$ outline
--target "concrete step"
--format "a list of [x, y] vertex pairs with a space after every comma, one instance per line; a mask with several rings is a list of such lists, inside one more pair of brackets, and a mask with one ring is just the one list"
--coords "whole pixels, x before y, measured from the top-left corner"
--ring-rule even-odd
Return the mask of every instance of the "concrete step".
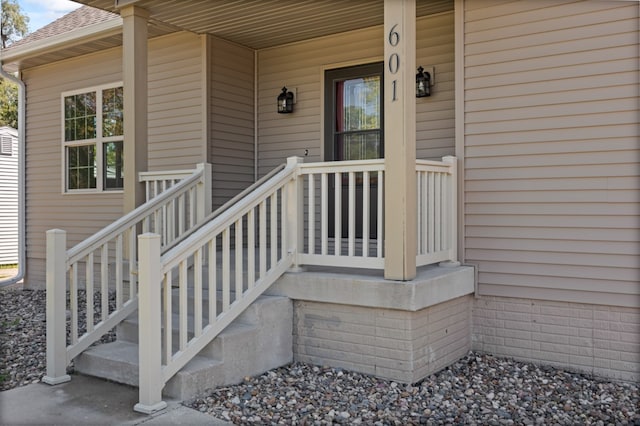
[[[246, 376], [253, 376], [289, 363], [293, 360], [292, 343], [292, 303], [287, 297], [261, 296], [211, 342], [204, 349], [167, 383], [163, 391], [166, 396], [182, 399], [188, 399], [208, 388], [238, 383]], [[138, 385], [138, 322], [136, 313], [118, 327], [118, 341], [92, 347], [75, 359], [75, 369], [82, 374], [100, 377], [134, 386]], [[176, 329], [178, 322], [175, 317], [173, 336], [174, 349], [177, 349], [178, 336]], [[190, 317], [188, 329], [193, 331], [193, 321]]]

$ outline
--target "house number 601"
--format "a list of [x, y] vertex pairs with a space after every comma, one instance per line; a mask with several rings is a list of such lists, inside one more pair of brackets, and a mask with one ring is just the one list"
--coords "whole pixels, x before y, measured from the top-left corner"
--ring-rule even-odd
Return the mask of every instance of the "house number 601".
[[[395, 74], [398, 72], [400, 64], [400, 58], [398, 53], [393, 53], [389, 56], [388, 63], [388, 67], [391, 74]], [[388, 41], [391, 47], [395, 47], [399, 44], [400, 40], [400, 34], [395, 30], [398, 24], [394, 24], [391, 28], [388, 35]], [[397, 80], [394, 79], [392, 82], [392, 101], [397, 101]]]

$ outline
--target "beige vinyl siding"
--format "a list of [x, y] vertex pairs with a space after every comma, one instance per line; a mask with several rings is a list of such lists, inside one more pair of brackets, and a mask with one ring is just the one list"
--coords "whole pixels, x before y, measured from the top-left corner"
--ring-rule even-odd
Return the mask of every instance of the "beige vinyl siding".
[[63, 194], [62, 127], [61, 93], [121, 81], [121, 49], [112, 49], [106, 51], [27, 70], [23, 74], [27, 89], [26, 128], [26, 211], [27, 285], [31, 287], [43, 287], [45, 283], [45, 232], [56, 227], [67, 231], [68, 248], [117, 219], [122, 213], [122, 194], [113, 192], [74, 194]]
[[[305, 161], [321, 161], [323, 153], [322, 129], [323, 117], [322, 107], [324, 70], [337, 67], [383, 61], [384, 39], [381, 26], [369, 28], [259, 51], [259, 172], [261, 176], [291, 156], [303, 156], [306, 148], [309, 154]], [[436, 85], [430, 98], [417, 100], [417, 158], [437, 158], [454, 153], [454, 34], [453, 13], [447, 13], [417, 19], [417, 64], [435, 67]], [[284, 115], [276, 113], [276, 98], [285, 84], [289, 88], [298, 90], [293, 114]]]
[[4, 153], [0, 153], [0, 265], [14, 264], [18, 263], [18, 247], [19, 243], [18, 226], [18, 219], [19, 215], [18, 208], [19, 201], [18, 188], [19, 165], [18, 158], [18, 141], [17, 132], [13, 129], [6, 127], [0, 129], [0, 137], [3, 141], [3, 145], [8, 144], [10, 148], [10, 152]]
[[208, 160], [212, 165], [213, 182], [212, 186], [213, 200], [213, 208], [218, 207], [248, 186], [254, 181], [254, 51], [216, 38], [210, 38], [210, 69], [210, 135]]
[[479, 294], [488, 295], [636, 306], [640, 303], [640, 191], [638, 184], [640, 172], [639, 127], [638, 4], [633, 2], [597, 1], [523, 1], [466, 1], [465, 13], [465, 259], [479, 265]]
[[149, 92], [148, 118], [149, 132], [149, 170], [161, 170], [192, 169], [197, 164], [205, 161], [205, 144], [203, 131], [204, 115], [202, 88], [202, 74], [203, 70], [200, 37], [187, 31], [150, 40], [148, 64], [149, 68], [148, 82]]

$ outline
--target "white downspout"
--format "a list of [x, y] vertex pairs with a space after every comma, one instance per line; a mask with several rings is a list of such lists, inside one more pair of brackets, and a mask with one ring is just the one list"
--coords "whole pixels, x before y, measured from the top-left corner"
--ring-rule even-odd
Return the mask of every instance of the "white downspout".
[[11, 285], [21, 281], [24, 277], [26, 268], [25, 245], [25, 152], [25, 115], [25, 104], [26, 86], [22, 80], [4, 71], [2, 61], [0, 61], [0, 76], [18, 85], [18, 188], [18, 271], [17, 275], [7, 280], [0, 281], [0, 287]]

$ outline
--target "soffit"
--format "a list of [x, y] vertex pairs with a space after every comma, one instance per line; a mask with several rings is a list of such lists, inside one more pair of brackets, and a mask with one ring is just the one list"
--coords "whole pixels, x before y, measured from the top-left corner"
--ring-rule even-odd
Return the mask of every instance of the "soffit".
[[[150, 22], [160, 22], [185, 30], [201, 34], [207, 33], [254, 49], [261, 49], [342, 32], [383, 24], [384, 20], [384, 0], [165, 0], [161, 1], [149, 0], [140, 0], [135, 3], [151, 12]], [[423, 16], [453, 10], [453, 0], [418, 0], [416, 4], [417, 16]], [[117, 13], [114, 0], [82, 0], [81, 3]]]

